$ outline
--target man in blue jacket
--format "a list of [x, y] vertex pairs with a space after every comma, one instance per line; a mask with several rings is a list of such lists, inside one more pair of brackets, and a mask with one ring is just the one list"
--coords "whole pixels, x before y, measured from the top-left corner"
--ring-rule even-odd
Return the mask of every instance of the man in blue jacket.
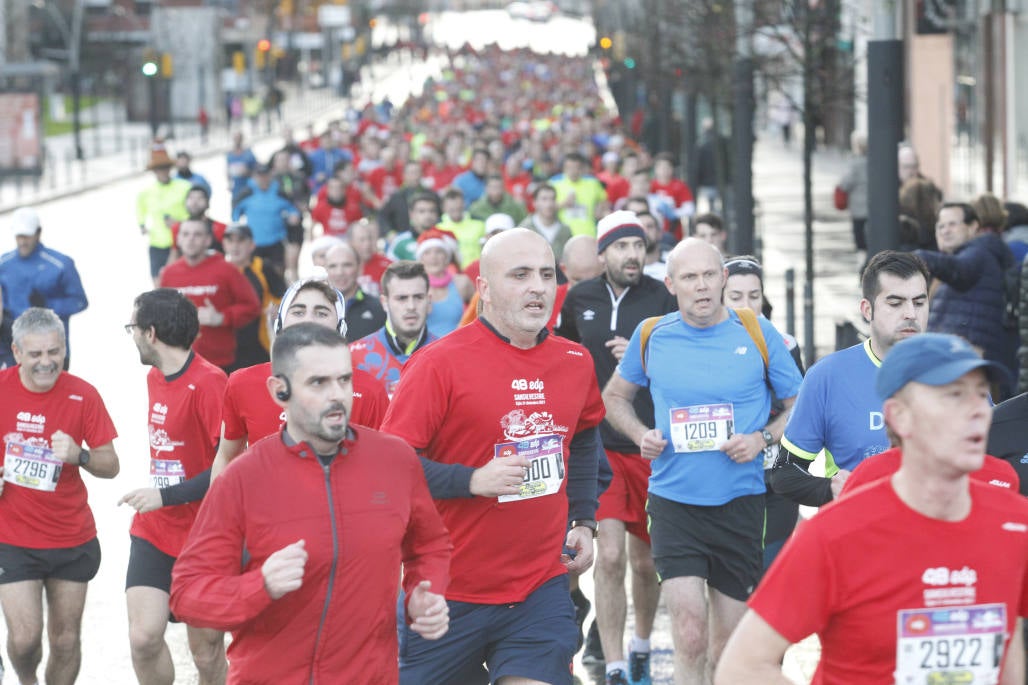
[[[0, 289], [2, 293], [3, 310], [0, 331], [0, 369], [14, 365], [10, 334], [13, 321], [29, 307], [44, 307], [53, 310], [63, 322], [67, 339], [70, 316], [86, 309], [89, 304], [72, 258], [40, 244], [41, 226], [39, 216], [33, 208], [23, 207], [12, 213], [13, 230], [18, 248], [0, 256]], [[70, 345], [63, 365], [67, 370], [70, 357]]]
[[256, 167], [254, 178], [238, 196], [232, 212], [232, 221], [240, 221], [244, 216], [252, 232], [257, 249], [256, 254], [282, 272], [296, 273], [297, 263], [286, 263], [285, 243], [292, 230], [292, 239], [299, 238], [298, 242], [302, 242], [301, 214], [294, 204], [281, 193], [279, 185], [272, 179], [270, 166], [261, 164]]

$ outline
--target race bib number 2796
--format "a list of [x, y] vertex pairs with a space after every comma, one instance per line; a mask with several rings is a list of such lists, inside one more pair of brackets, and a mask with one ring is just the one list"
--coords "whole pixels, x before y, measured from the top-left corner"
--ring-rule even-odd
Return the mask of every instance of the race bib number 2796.
[[8, 441], [6, 445], [3, 479], [12, 484], [43, 492], [55, 492], [64, 463], [54, 458], [51, 450], [45, 446]]

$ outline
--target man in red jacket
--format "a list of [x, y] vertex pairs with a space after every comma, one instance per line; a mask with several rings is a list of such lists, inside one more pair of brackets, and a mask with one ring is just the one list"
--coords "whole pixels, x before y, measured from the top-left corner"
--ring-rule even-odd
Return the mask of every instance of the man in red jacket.
[[171, 611], [190, 624], [233, 631], [228, 683], [324, 684], [335, 683], [395, 684], [398, 678], [395, 607], [396, 580], [403, 565], [409, 627], [427, 640], [444, 636], [450, 623], [445, 599], [451, 544], [432, 500], [417, 455], [400, 439], [348, 423], [352, 402], [352, 365], [345, 339], [329, 327], [304, 322], [282, 330], [272, 348], [273, 368], [265, 388], [286, 414], [286, 429], [253, 445], [244, 458], [234, 461], [214, 483], [173, 573]]
[[163, 270], [160, 276], [160, 286], [177, 289], [196, 306], [200, 324], [200, 334], [193, 346], [195, 352], [227, 372], [232, 370], [236, 353], [236, 330], [256, 319], [261, 314], [261, 305], [245, 276], [225, 260], [222, 254], [209, 251], [212, 238], [210, 227], [203, 220], [186, 220], [179, 225], [178, 246], [182, 256]]

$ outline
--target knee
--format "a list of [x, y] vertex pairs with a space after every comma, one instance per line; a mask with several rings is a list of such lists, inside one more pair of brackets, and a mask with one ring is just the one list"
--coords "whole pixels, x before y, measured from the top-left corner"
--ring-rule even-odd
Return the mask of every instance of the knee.
[[80, 632], [77, 626], [72, 625], [70, 626], [58, 626], [49, 628], [49, 646], [51, 653], [59, 658], [65, 658], [70, 657], [77, 653], [80, 647]]
[[613, 545], [607, 546], [600, 545], [597, 549], [597, 555], [595, 560], [596, 568], [596, 573], [616, 582], [624, 580], [626, 561], [623, 549]]
[[676, 638], [675, 643], [676, 649], [687, 659], [694, 660], [702, 657], [708, 652], [708, 638], [705, 623], [702, 619], [682, 621], [681, 619], [675, 619], [673, 629]]
[[136, 625], [130, 625], [129, 634], [130, 648], [134, 659], [154, 659], [164, 648], [164, 630], [159, 631], [150, 626]]
[[42, 647], [42, 626], [22, 626], [17, 629], [12, 630], [8, 635], [8, 647], [12, 658], [17, 659], [21, 657], [28, 657], [40, 651]]
[[643, 581], [650, 581], [656, 584], [656, 570], [652, 554], [648, 550], [644, 553], [633, 554], [630, 560], [630, 563], [633, 574]]
[[191, 645], [191, 651], [194, 663], [201, 672], [208, 672], [219, 667], [225, 658], [225, 651], [224, 640], [223, 636], [218, 640], [196, 640]]

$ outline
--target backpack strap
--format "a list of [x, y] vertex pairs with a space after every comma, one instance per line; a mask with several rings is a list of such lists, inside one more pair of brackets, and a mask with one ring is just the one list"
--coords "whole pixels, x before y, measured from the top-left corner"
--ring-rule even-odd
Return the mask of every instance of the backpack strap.
[[769, 355], [768, 350], [763, 332], [760, 326], [757, 314], [752, 310], [748, 308], [740, 308], [734, 310], [745, 329], [756, 345], [761, 355], [764, 365], [766, 375], [769, 364]]
[[649, 340], [652, 333], [656, 325], [662, 317], [661, 316], [650, 317], [644, 320], [641, 325], [640, 338], [640, 352], [642, 368], [645, 373], [646, 369], [646, 353]]

